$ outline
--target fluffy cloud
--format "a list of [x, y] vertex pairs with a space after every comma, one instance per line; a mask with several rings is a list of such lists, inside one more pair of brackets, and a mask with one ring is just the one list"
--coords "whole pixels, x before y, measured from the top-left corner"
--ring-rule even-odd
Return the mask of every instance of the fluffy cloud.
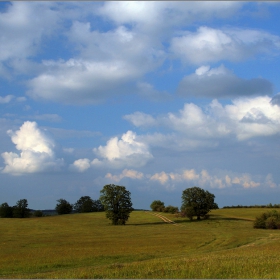
[[134, 33], [122, 26], [111, 31], [105, 32], [91, 31], [91, 27], [90, 23], [86, 23], [74, 22], [71, 30], [68, 35], [70, 40], [80, 51], [79, 56], [68, 60], [50, 61], [44, 61], [43, 65], [46, 71], [29, 81], [29, 88], [28, 95], [35, 99], [38, 98], [59, 102], [80, 104], [97, 103], [113, 95], [124, 94], [130, 92], [134, 87], [134, 91], [140, 91], [135, 79], [154, 69], [160, 65], [164, 58], [164, 54], [161, 50], [161, 46], [157, 47], [153, 45], [149, 36]]
[[130, 170], [127, 169], [123, 170], [121, 174], [117, 175], [112, 175], [111, 173], [107, 173], [104, 177], [112, 180], [116, 182], [118, 182], [124, 178], [137, 179], [142, 179], [144, 175], [142, 172], [139, 172], [135, 170]]
[[197, 32], [187, 32], [182, 36], [173, 38], [171, 44], [170, 48], [173, 53], [184, 62], [189, 62], [194, 64], [198, 64], [223, 60], [238, 61], [255, 55], [261, 53], [266, 53], [270, 51], [277, 50], [279, 53], [280, 43], [280, 38], [276, 36], [263, 31], [252, 30], [230, 29], [219, 30], [204, 26], [197, 29]]
[[[93, 152], [99, 157], [92, 160], [85, 158], [76, 160], [70, 167], [71, 170], [75, 170], [80, 172], [84, 172], [91, 167], [98, 168], [110, 167], [111, 168], [134, 167], [141, 167], [145, 165], [149, 161], [153, 158], [152, 154], [149, 152], [149, 148], [147, 144], [137, 139], [137, 134], [131, 131], [127, 131], [126, 133], [122, 135], [121, 139], [114, 137], [107, 141], [107, 144], [104, 146], [99, 146], [98, 148], [94, 148]], [[116, 176], [109, 173], [107, 175], [116, 181], [120, 180], [124, 177], [129, 177], [131, 178], [136, 177], [140, 174], [136, 173], [132, 170], [126, 170], [120, 175]]]
[[149, 147], [143, 142], [137, 139], [137, 134], [131, 131], [127, 131], [126, 133], [122, 135], [121, 139], [118, 139], [118, 137], [113, 137], [108, 141], [106, 146], [100, 146], [93, 150], [97, 155], [103, 159], [103, 161], [96, 159], [91, 163], [94, 165], [100, 165], [102, 161], [104, 164], [108, 164], [113, 167], [120, 168], [123, 166], [127, 166], [136, 167], [144, 166], [147, 162], [153, 158], [152, 154], [149, 151]]
[[237, 77], [222, 65], [220, 67], [211, 69], [209, 66], [202, 66], [197, 69], [195, 73], [184, 77], [180, 83], [178, 89], [179, 94], [186, 97], [191, 96], [199, 97], [218, 98], [235, 98], [239, 96], [262, 95], [268, 95], [272, 94], [272, 84], [267, 80], [262, 78], [258, 78], [247, 80]]
[[164, 29], [167, 34], [171, 27], [177, 26], [181, 24], [189, 24], [197, 20], [198, 16], [201, 19], [206, 19], [212, 17], [220, 17], [220, 18], [228, 16], [232, 14], [243, 5], [237, 2], [180, 2], [169, 2], [161, 1], [163, 2], [135, 1], [122, 1], [120, 2], [105, 2], [103, 6], [98, 9], [98, 13], [103, 16], [112, 20], [118, 24], [131, 24], [136, 25], [137, 29], [144, 30], [151, 33], [157, 30], [157, 32]]
[[[201, 141], [202, 145], [207, 144], [202, 140], [222, 139], [228, 137], [235, 137], [239, 140], [244, 140], [255, 137], [276, 135], [280, 133], [280, 107], [271, 103], [272, 98], [267, 96], [261, 96], [249, 98], [241, 98], [233, 100], [232, 103], [224, 106], [215, 99], [208, 105], [206, 109], [192, 103], [186, 103], [183, 109], [176, 113], [169, 113], [164, 116], [160, 116], [156, 118], [146, 114], [138, 112], [124, 117], [136, 126], [148, 126], [155, 125], [167, 127], [172, 131], [179, 133], [184, 140], [180, 141], [192, 140]], [[145, 138], [149, 143], [153, 142], [152, 138], [156, 139], [155, 143], [166, 142], [166, 138], [174, 139], [173, 135], [166, 135], [164, 141], [161, 134], [156, 134], [153, 136], [149, 135]]]
[[90, 168], [91, 164], [90, 165], [90, 160], [86, 158], [82, 159], [81, 159], [74, 161], [74, 162], [70, 167], [70, 169], [75, 170], [79, 172], [83, 172]]
[[[9, 67], [2, 66], [7, 70], [12, 67], [19, 71], [24, 71], [21, 73], [26, 73], [26, 67], [22, 70], [21, 64], [27, 65], [26, 59], [37, 53], [44, 36], [49, 36], [57, 25], [59, 19], [58, 12], [54, 7], [58, 7], [56, 3], [48, 2], [35, 2], [31, 3], [25, 2], [11, 2], [6, 4], [6, 9], [1, 13], [0, 20], [1, 37], [0, 38], [0, 62], [9, 62]], [[21, 43], [14, 43], [19, 42]]]
[[140, 112], [136, 112], [134, 113], [129, 115], [125, 115], [123, 118], [126, 120], [131, 122], [131, 123], [137, 127], [143, 126], [144, 127], [155, 126], [157, 123], [156, 119], [155, 119], [150, 115]]
[[55, 148], [55, 144], [53, 140], [48, 136], [46, 132], [40, 129], [35, 122], [26, 121], [20, 128], [20, 129], [14, 132], [10, 130], [8, 132], [11, 138], [12, 142], [16, 145], [16, 149], [20, 151], [20, 154], [15, 153], [11, 152], [6, 152], [2, 153], [2, 156], [6, 165], [2, 172], [11, 174], [15, 175], [19, 175], [25, 173], [31, 173], [47, 171], [52, 170], [58, 170], [63, 164], [63, 159], [56, 159], [54, 150]]
[[68, 61], [52, 62], [54, 68], [52, 72], [39, 75], [39, 76], [29, 81], [29, 88], [28, 95], [35, 99], [44, 99], [57, 102], [80, 104], [97, 103], [105, 99], [111, 93], [116, 93], [115, 88], [117, 88], [119, 92], [121, 89], [125, 91], [125, 84], [133, 75], [133, 69], [132, 69], [122, 61], [98, 62], [72, 59]]

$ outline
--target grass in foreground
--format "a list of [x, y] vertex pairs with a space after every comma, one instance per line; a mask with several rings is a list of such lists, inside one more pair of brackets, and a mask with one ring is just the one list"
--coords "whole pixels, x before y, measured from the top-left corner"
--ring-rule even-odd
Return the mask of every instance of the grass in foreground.
[[275, 278], [280, 278], [280, 231], [253, 229], [253, 219], [264, 209], [220, 209], [211, 212], [211, 219], [198, 222], [177, 218], [170, 214], [163, 214], [167, 217], [177, 222], [177, 226], [166, 224], [156, 217], [144, 212], [132, 212], [127, 226], [112, 226], [103, 213], [78, 214], [28, 219], [0, 219], [1, 236], [0, 247], [0, 278]]

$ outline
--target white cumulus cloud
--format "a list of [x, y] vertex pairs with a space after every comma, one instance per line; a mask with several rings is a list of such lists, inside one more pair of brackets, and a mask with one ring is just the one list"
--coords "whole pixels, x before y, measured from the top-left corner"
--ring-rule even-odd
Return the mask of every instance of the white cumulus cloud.
[[145, 136], [146, 141], [152, 145], [169, 145], [175, 138], [180, 139], [182, 143], [188, 141], [201, 141], [196, 144], [207, 145], [211, 143], [208, 141], [235, 137], [238, 140], [245, 140], [251, 138], [262, 136], [270, 136], [280, 134], [280, 107], [272, 102], [272, 98], [268, 96], [260, 96], [256, 97], [244, 97], [232, 100], [232, 104], [223, 105], [214, 99], [206, 108], [192, 103], [186, 103], [183, 108], [177, 113], [169, 113], [163, 116], [153, 117], [147, 114], [139, 112], [125, 116], [125, 119], [133, 123], [135, 126], [142, 127], [155, 125], [169, 128], [172, 134], [161, 134], [157, 133]]
[[90, 160], [86, 158], [82, 159], [79, 159], [75, 161], [74, 162], [70, 167], [70, 169], [71, 169], [75, 170], [79, 172], [83, 172], [90, 168], [91, 167]]
[[2, 153], [2, 156], [6, 165], [2, 171], [4, 173], [9, 173], [15, 175], [19, 175], [25, 173], [31, 173], [47, 171], [52, 170], [58, 170], [63, 164], [63, 159], [57, 159], [54, 152], [55, 146], [55, 142], [48, 136], [46, 132], [39, 128], [36, 122], [32, 122], [26, 121], [20, 128], [20, 129], [14, 132], [10, 130], [7, 132], [10, 136], [12, 141], [15, 145], [16, 149], [20, 151], [20, 153], [6, 152]]
[[223, 30], [202, 26], [195, 32], [185, 32], [183, 36], [174, 37], [171, 42], [171, 51], [180, 59], [185, 62], [196, 64], [215, 62], [223, 60], [238, 61], [251, 57], [257, 54], [270, 52], [275, 50], [279, 52], [280, 44], [280, 37], [268, 33], [264, 31], [245, 29], [246, 30], [238, 29], [223, 29]]
[[[119, 168], [122, 166], [132, 166], [136, 167], [143, 166], [150, 160], [154, 157], [152, 155], [149, 151], [149, 147], [143, 142], [137, 139], [137, 134], [131, 131], [127, 131], [126, 133], [122, 135], [121, 139], [118, 139], [118, 137], [114, 137], [109, 140], [105, 146], [100, 146], [93, 150], [97, 155], [103, 159], [102, 161], [107, 163], [115, 167]], [[100, 160], [96, 159], [96, 161], [91, 164], [100, 164]]]
[[124, 169], [121, 174], [117, 175], [114, 175], [110, 173], [107, 173], [105, 176], [105, 178], [107, 178], [117, 182], [121, 181], [124, 178], [138, 179], [142, 179], [144, 175], [142, 172], [139, 172], [135, 170], [129, 169]]

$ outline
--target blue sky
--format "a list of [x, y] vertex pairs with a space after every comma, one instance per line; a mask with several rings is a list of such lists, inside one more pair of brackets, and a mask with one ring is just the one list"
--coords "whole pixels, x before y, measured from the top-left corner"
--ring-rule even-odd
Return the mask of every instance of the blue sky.
[[181, 206], [182, 191], [188, 187], [199, 186], [213, 193], [219, 206], [242, 204], [246, 205], [280, 203], [280, 84], [279, 80], [280, 66], [279, 2], [188, 2], [123, 2], [19, 2], [0, 2], [0, 155], [0, 203], [7, 202], [13, 206], [18, 199], [26, 198], [31, 209], [53, 209], [58, 199], [63, 198], [74, 204], [84, 194], [98, 200], [103, 185], [112, 183], [126, 186], [131, 193], [134, 208], [148, 208], [153, 200], [160, 199], [167, 205]]

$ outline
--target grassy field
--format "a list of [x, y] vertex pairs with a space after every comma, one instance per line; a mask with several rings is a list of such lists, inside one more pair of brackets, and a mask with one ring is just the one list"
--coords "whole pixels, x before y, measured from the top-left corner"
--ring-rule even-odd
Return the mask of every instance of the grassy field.
[[0, 278], [209, 278], [280, 278], [280, 231], [255, 229], [252, 222], [255, 216], [267, 210], [258, 208], [239, 209], [221, 209], [212, 211], [210, 219], [198, 222], [176, 217], [170, 214], [163, 214], [177, 224], [167, 224], [151, 214], [140, 211], [132, 212], [128, 224], [124, 226], [112, 226], [103, 213], [77, 214], [27, 219], [0, 219]]

